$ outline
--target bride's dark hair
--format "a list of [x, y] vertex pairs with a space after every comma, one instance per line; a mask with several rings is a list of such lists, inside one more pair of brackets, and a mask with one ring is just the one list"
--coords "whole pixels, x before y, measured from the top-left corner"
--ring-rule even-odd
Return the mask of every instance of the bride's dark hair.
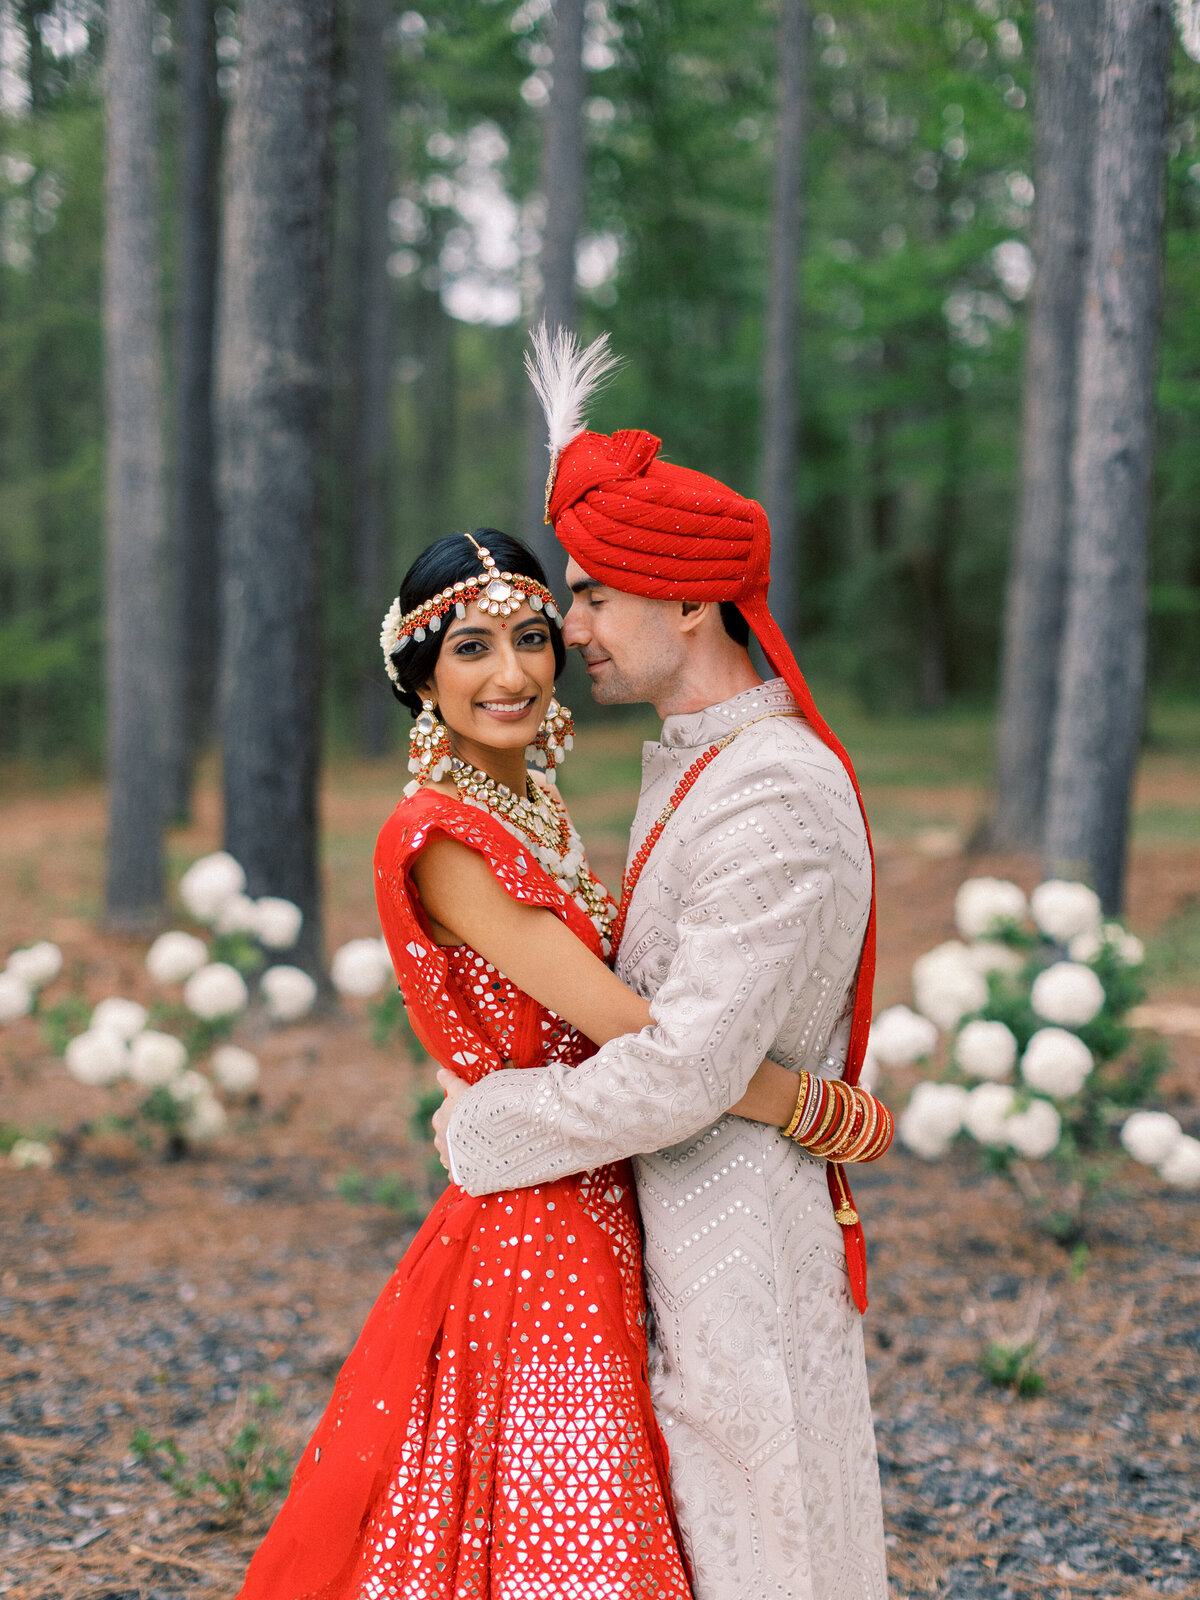
[[[406, 614], [454, 583], [478, 576], [482, 565], [475, 545], [463, 534], [450, 534], [434, 542], [417, 557], [403, 579], [399, 596], [402, 613]], [[390, 659], [400, 681], [392, 685], [394, 694], [416, 717], [422, 706], [418, 687], [429, 682], [434, 672], [446, 629], [436, 632], [427, 631], [424, 641], [410, 638], [404, 646], [393, 651]], [[535, 554], [518, 539], [492, 528], [476, 528], [471, 536], [491, 553], [499, 569], [532, 579], [548, 588], [544, 569]], [[557, 679], [565, 666], [565, 650], [558, 625], [548, 623]]]

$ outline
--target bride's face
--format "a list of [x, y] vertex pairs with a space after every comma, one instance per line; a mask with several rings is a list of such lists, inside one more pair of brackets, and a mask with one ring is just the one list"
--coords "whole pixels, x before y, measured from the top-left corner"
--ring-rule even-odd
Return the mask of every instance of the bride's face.
[[532, 743], [554, 691], [555, 663], [549, 621], [526, 605], [505, 619], [482, 615], [472, 604], [465, 619], [454, 618], [448, 627], [427, 695], [434, 700], [451, 737], [452, 746], [462, 758], [479, 766], [471, 750], [513, 750]]

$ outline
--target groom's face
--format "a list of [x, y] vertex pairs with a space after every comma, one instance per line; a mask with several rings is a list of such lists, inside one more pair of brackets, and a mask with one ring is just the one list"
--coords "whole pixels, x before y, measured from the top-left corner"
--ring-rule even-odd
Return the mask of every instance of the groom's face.
[[579, 650], [591, 680], [593, 699], [602, 704], [655, 703], [683, 665], [685, 653], [681, 623], [683, 610], [678, 602], [652, 600], [622, 592], [593, 580], [574, 560], [567, 562], [566, 579], [574, 598], [564, 622], [563, 639], [567, 647]]

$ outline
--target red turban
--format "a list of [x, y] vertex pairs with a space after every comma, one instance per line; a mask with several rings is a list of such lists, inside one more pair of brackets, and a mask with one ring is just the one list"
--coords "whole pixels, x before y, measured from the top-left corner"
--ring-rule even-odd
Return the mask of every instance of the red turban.
[[[753, 631], [774, 671], [785, 680], [806, 720], [845, 767], [866, 820], [861, 794], [849, 755], [817, 710], [803, 675], [768, 606], [770, 531], [764, 508], [707, 475], [658, 460], [661, 441], [643, 430], [621, 430], [609, 436], [586, 431], [578, 433], [558, 455], [546, 516], [567, 553], [593, 578], [619, 591], [666, 601], [733, 601]], [[858, 1082], [870, 1028], [876, 948], [875, 883], [859, 969], [845, 1082]], [[852, 1287], [861, 1310], [865, 1308], [865, 1250], [859, 1225], [844, 1228]], [[831, 1190], [840, 1176], [830, 1168]]]

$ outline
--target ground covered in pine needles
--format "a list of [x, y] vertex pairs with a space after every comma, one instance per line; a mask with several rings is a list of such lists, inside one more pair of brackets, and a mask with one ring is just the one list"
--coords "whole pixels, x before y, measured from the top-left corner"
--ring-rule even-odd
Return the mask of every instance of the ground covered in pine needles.
[[[432, 1074], [397, 1042], [372, 1044], [364, 1008], [354, 1005], [279, 1031], [248, 1021], [236, 1035], [263, 1058], [263, 1088], [216, 1145], [172, 1163], [116, 1137], [72, 1142], [70, 1131], [95, 1113], [95, 1094], [72, 1084], [37, 1018], [0, 1032], [0, 1120], [66, 1134], [57, 1166], [43, 1173], [0, 1168], [0, 1593], [18, 1600], [152, 1600], [233, 1595], [348, 1347], [436, 1187], [417, 1111]], [[1125, 1169], [1094, 1210], [1086, 1248], [1070, 1253], [1032, 1231], [1019, 1194], [962, 1153], [935, 1167], [898, 1152], [855, 1183], [870, 1242], [872, 1306], [866, 1320], [894, 1595], [976, 1600], [1200, 1594], [1200, 1199], [1163, 1191], [1143, 1169]], [[146, 996], [142, 945], [96, 932], [104, 811], [98, 789], [27, 790], [0, 802], [0, 951], [42, 936], [63, 944], [68, 969], [51, 992]], [[1162, 1101], [1200, 1134], [1200, 994], [1200, 842], [1190, 836], [1195, 763], [1161, 759], [1142, 783], [1143, 841], [1135, 848], [1130, 924], [1152, 942], [1152, 1000], [1175, 1029]], [[960, 853], [983, 803], [978, 784], [948, 782], [867, 789], [880, 815], [881, 1005], [905, 998], [912, 958], [949, 934], [953, 889], [972, 872], [1004, 870], [1031, 884], [1030, 864]], [[329, 944], [373, 930], [369, 847], [397, 781], [391, 770], [338, 769], [326, 792]], [[635, 763], [612, 755], [613, 786], [582, 784], [578, 812], [599, 869], [615, 882]], [[196, 823], [172, 840], [179, 864], [217, 842], [215, 794], [204, 790]]]

